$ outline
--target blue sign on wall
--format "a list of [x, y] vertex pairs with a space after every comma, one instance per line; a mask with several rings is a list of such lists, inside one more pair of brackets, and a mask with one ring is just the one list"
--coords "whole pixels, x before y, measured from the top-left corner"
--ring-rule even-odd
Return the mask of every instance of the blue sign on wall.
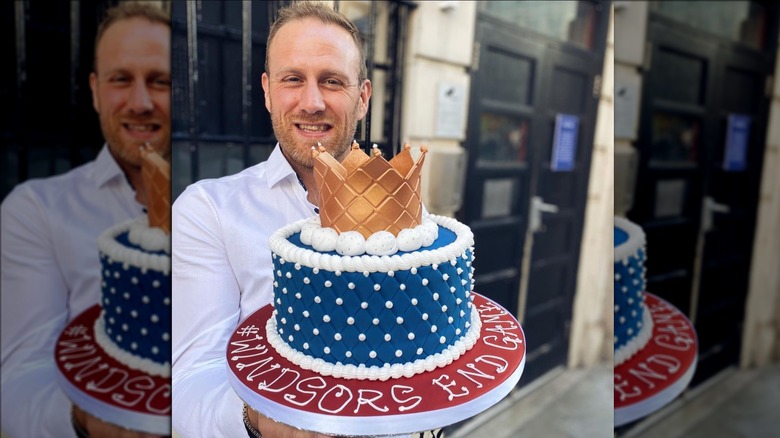
[[574, 169], [578, 136], [579, 118], [578, 116], [563, 114], [557, 114], [556, 117], [552, 151], [551, 168], [554, 171], [570, 171]]
[[751, 117], [747, 115], [734, 114], [730, 114], [728, 118], [728, 125], [725, 145], [723, 167], [725, 171], [744, 171], [747, 166], [747, 149], [750, 131]]

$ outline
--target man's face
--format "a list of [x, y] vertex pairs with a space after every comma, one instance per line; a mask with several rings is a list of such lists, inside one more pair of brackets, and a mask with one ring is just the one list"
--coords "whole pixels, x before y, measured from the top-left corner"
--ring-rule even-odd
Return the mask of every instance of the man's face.
[[99, 114], [101, 129], [113, 155], [122, 166], [141, 166], [139, 147], [148, 141], [163, 157], [170, 157], [170, 96], [171, 84], [170, 61], [170, 31], [167, 26], [138, 17], [115, 22], [104, 32], [96, 50], [96, 71], [89, 76], [94, 108]]
[[359, 83], [359, 51], [348, 32], [340, 27], [332, 24], [326, 24], [316, 19], [305, 19], [289, 23], [280, 28], [268, 50], [268, 71], [262, 77], [266, 106], [271, 115], [274, 132], [286, 156], [295, 163], [308, 168], [312, 167], [311, 148], [319, 142], [339, 160], [349, 148], [359, 120], [366, 115], [372, 86], [368, 80]]

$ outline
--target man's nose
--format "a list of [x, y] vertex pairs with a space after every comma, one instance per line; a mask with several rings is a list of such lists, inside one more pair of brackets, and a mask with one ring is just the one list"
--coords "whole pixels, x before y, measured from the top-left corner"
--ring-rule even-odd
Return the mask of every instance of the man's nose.
[[301, 108], [307, 113], [312, 114], [323, 111], [326, 109], [321, 91], [318, 83], [309, 82], [304, 87], [302, 93], [300, 104]]
[[130, 110], [136, 113], [145, 113], [151, 111], [153, 108], [153, 103], [147, 86], [144, 82], [138, 81], [131, 87], [128, 105]]

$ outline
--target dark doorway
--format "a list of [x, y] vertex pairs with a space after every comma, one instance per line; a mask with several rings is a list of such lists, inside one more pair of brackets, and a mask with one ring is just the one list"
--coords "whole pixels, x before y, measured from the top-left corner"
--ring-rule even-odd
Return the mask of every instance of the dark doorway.
[[749, 3], [750, 15], [742, 25], [741, 39], [734, 40], [683, 23], [657, 5], [650, 13], [648, 27], [648, 51], [644, 79], [638, 148], [640, 157], [634, 205], [627, 215], [644, 228], [647, 236], [647, 290], [673, 303], [693, 320], [699, 339], [699, 360], [692, 386], [737, 362], [739, 357], [767, 122], [771, 77], [774, 66], [777, 12], [773, 4]]
[[[468, 179], [463, 208], [457, 217], [474, 230], [477, 251], [475, 261], [477, 291], [497, 301], [520, 318], [527, 337], [527, 361], [521, 385], [566, 362], [591, 155], [609, 12], [608, 2], [572, 2], [570, 19], [560, 28], [530, 19], [529, 14], [540, 12], [545, 17], [544, 5], [519, 2], [486, 2], [480, 4], [476, 27], [475, 62], [473, 66], [467, 139], [465, 143], [469, 156]], [[579, 123], [574, 140], [576, 145], [571, 168], [554, 168], [553, 145], [559, 115]], [[531, 258], [526, 264], [528, 278], [526, 295], [520, 293], [524, 273], [523, 255], [530, 247]]]

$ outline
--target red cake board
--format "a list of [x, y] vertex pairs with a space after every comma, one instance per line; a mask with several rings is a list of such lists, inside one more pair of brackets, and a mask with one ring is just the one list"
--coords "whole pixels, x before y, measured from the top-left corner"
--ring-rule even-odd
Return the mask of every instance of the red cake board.
[[645, 293], [645, 302], [651, 313], [654, 325], [652, 335], [646, 346], [631, 358], [614, 369], [614, 419], [616, 427], [631, 422], [648, 415], [669, 403], [687, 387], [695, 371], [697, 359], [698, 344], [695, 331], [691, 322], [678, 309], [655, 295]]
[[450, 365], [405, 378], [376, 381], [326, 377], [294, 365], [279, 354], [266, 340], [266, 324], [274, 309], [269, 305], [252, 314], [241, 323], [229, 341], [227, 355], [229, 380], [241, 399], [256, 410], [273, 419], [300, 429], [333, 435], [360, 436], [399, 435], [434, 429], [461, 421], [484, 411], [507, 395], [519, 381], [525, 364], [525, 336], [515, 317], [493, 301], [474, 293], [474, 304], [478, 309], [482, 323], [480, 338], [473, 347]]
[[55, 359], [58, 371], [57, 376], [61, 387], [72, 402], [88, 413], [106, 422], [137, 431], [163, 435], [171, 435], [171, 384], [169, 378], [149, 375], [119, 362], [105, 352], [94, 339], [94, 324], [102, 309], [98, 304], [85, 311], [69, 323], [58, 338], [55, 348]]

